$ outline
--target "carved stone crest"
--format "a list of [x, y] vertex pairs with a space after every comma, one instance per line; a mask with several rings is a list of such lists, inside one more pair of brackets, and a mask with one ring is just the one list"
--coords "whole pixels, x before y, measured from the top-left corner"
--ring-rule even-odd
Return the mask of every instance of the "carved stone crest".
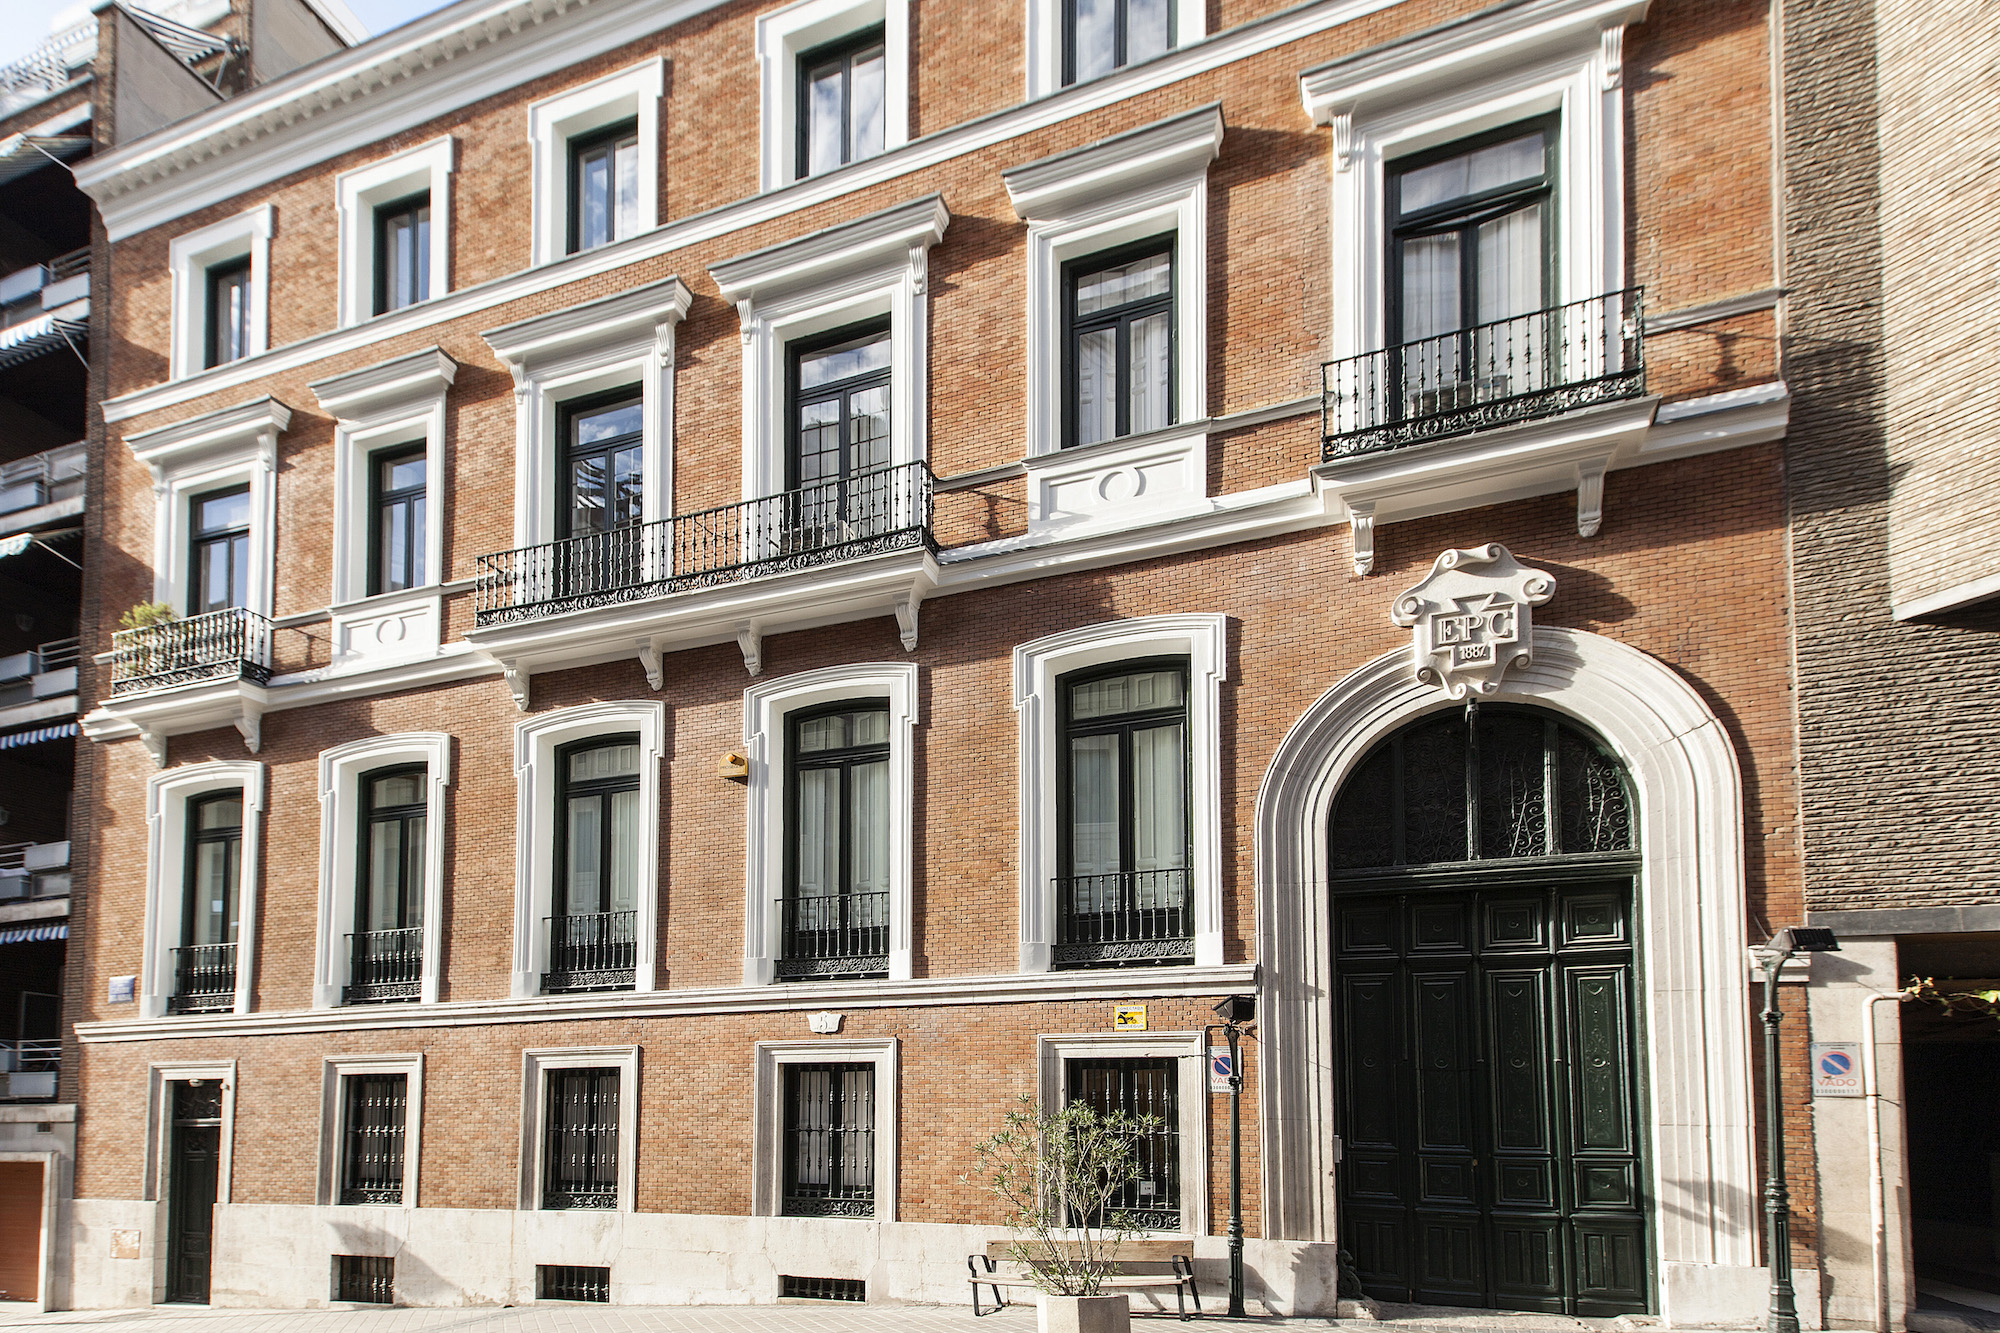
[[1395, 599], [1391, 614], [1394, 624], [1412, 629], [1415, 672], [1419, 681], [1440, 686], [1454, 699], [1496, 692], [1507, 669], [1530, 662], [1532, 642], [1532, 608], [1550, 601], [1556, 581], [1548, 572], [1522, 567], [1504, 546], [1490, 543], [1476, 548], [1447, 550], [1438, 557], [1427, 577]]

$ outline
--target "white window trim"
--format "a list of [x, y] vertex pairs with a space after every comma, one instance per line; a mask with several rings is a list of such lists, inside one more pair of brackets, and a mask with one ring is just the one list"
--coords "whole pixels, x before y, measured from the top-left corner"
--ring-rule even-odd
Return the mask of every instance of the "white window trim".
[[[322, 408], [334, 418], [334, 515], [332, 535], [332, 670], [435, 655], [442, 638], [442, 584], [446, 450], [446, 395], [459, 365], [436, 346], [310, 384]], [[369, 596], [367, 585], [371, 523], [371, 456], [377, 451], [422, 443], [426, 464], [424, 583], [403, 591]]]
[[884, 30], [884, 154], [909, 142], [909, 0], [801, 0], [794, 4], [756, 19], [756, 48], [760, 71], [761, 189], [770, 192], [802, 179], [797, 170], [798, 107], [797, 102], [798, 60], [802, 53], [880, 24]]
[[658, 701], [614, 701], [582, 705], [530, 718], [516, 724], [517, 845], [512, 994], [517, 999], [539, 995], [541, 975], [547, 970], [548, 937], [541, 924], [552, 903], [554, 833], [561, 816], [555, 807], [560, 784], [556, 752], [561, 746], [601, 736], [636, 732], [640, 749], [639, 784], [641, 810], [637, 863], [641, 877], [635, 902], [637, 939], [634, 990], [643, 993], [656, 989], [657, 908], [660, 870], [659, 846], [665, 707]]
[[744, 500], [780, 493], [785, 488], [787, 345], [795, 340], [887, 314], [891, 333], [891, 465], [907, 464], [927, 458], [928, 252], [942, 237], [951, 217], [940, 196], [934, 194], [852, 222], [710, 266], [723, 298], [737, 305], [744, 344], [743, 394]]
[[559, 479], [556, 474], [561, 450], [557, 411], [563, 402], [636, 382], [642, 393], [642, 510], [644, 522], [655, 522], [672, 515], [675, 333], [693, 298], [677, 277], [622, 293], [486, 331], [482, 336], [513, 375], [516, 407], [514, 542], [518, 548], [554, 540]]
[[541, 266], [567, 256], [569, 140], [629, 119], [636, 119], [638, 164], [636, 236], [658, 226], [659, 103], [664, 94], [664, 61], [657, 57], [532, 104], [528, 109], [528, 133], [532, 154], [532, 264]]
[[338, 326], [347, 327], [378, 317], [374, 307], [377, 268], [375, 210], [383, 204], [428, 191], [431, 213], [428, 262], [429, 300], [434, 300], [450, 292], [450, 252], [452, 231], [451, 180], [455, 165], [455, 140], [449, 135], [335, 177], [339, 238]]
[[174, 1082], [216, 1079], [222, 1083], [222, 1091], [217, 1172], [216, 1203], [230, 1203], [232, 1188], [234, 1110], [237, 1062], [233, 1059], [212, 1061], [153, 1062], [148, 1066], [146, 1156], [142, 1197], [149, 1202], [167, 1203], [172, 1111], [167, 1084]]
[[163, 1018], [173, 987], [172, 950], [180, 936], [185, 893], [186, 833], [187, 808], [190, 800], [220, 791], [241, 789], [243, 802], [234, 1014], [251, 1013], [251, 980], [255, 973], [266, 767], [259, 761], [219, 761], [184, 765], [151, 775], [147, 785], [148, 855], [147, 898], [140, 988], [141, 1018]]
[[1178, 1234], [1201, 1236], [1208, 1234], [1208, 1088], [1201, 1032], [1170, 1031], [1122, 1035], [1092, 1034], [1038, 1036], [1037, 1057], [1040, 1103], [1047, 1113], [1059, 1109], [1068, 1102], [1066, 1064], [1070, 1060], [1170, 1058], [1176, 1059], [1182, 1197], [1182, 1226]]
[[[890, 734], [890, 827], [888, 979], [907, 980], [913, 976], [913, 893], [914, 729], [920, 718], [919, 667], [913, 663], [872, 663], [831, 667], [778, 678], [748, 688], [744, 695], [744, 737], [750, 773], [746, 818], [746, 893], [744, 985], [771, 985], [781, 944], [788, 774], [787, 717], [795, 711], [851, 699], [887, 699]], [[787, 986], [809, 988], [811, 983], [795, 982]]]
[[[1027, 36], [1026, 97], [1030, 100], [1062, 91], [1066, 86], [1062, 81], [1064, 47], [1063, 0], [1026, 0], [1025, 28]], [[1201, 0], [1173, 0], [1174, 45], [1170, 50], [1177, 51], [1206, 38], [1206, 4]], [[1134, 67], [1127, 65], [1102, 77], [1111, 77]]]
[[1059, 677], [1079, 669], [1153, 656], [1186, 656], [1189, 662], [1188, 714], [1190, 762], [1189, 800], [1195, 967], [1223, 965], [1222, 904], [1220, 687], [1227, 674], [1228, 619], [1220, 613], [1135, 618], [1067, 630], [1017, 647], [1014, 652], [1014, 703], [1020, 719], [1021, 921], [1021, 972], [1051, 971], [1055, 912], [1053, 881], [1058, 872], [1058, 790], [1061, 772]]
[[171, 320], [170, 379], [181, 379], [204, 372], [207, 307], [206, 272], [213, 266], [246, 256], [250, 258], [248, 327], [244, 360], [261, 354], [268, 348], [270, 244], [275, 228], [275, 209], [269, 203], [175, 238], [169, 246]]
[[754, 1082], [755, 1128], [752, 1168], [752, 1216], [779, 1217], [783, 1194], [783, 1065], [827, 1062], [872, 1063], [874, 1067], [875, 1155], [875, 1215], [869, 1219], [815, 1219], [836, 1225], [845, 1220], [870, 1225], [898, 1221], [899, 1041], [894, 1037], [756, 1042]]
[[362, 803], [359, 782], [364, 773], [385, 767], [420, 763], [426, 766], [426, 853], [422, 899], [424, 929], [420, 1003], [437, 1004], [441, 983], [446, 802], [451, 780], [452, 736], [433, 732], [368, 737], [323, 751], [319, 757], [319, 799], [321, 807], [320, 866], [316, 968], [313, 1002], [315, 1008], [340, 1007], [343, 987], [350, 981], [351, 958], [344, 942], [355, 916]]
[[339, 1205], [341, 1152], [345, 1132], [346, 1104], [343, 1081], [351, 1076], [402, 1073], [407, 1078], [402, 1200], [398, 1207], [413, 1210], [418, 1204], [423, 1092], [424, 1055], [420, 1052], [406, 1054], [326, 1056], [323, 1067], [319, 1201], [321, 1206], [383, 1207], [388, 1205]]
[[518, 1205], [522, 1211], [541, 1212], [547, 1075], [551, 1070], [614, 1067], [620, 1071], [618, 1192], [617, 1213], [636, 1212], [636, 1155], [640, 1068], [640, 1046], [626, 1045], [523, 1050], [521, 1170]]
[[292, 412], [286, 405], [267, 396], [125, 438], [134, 455], [152, 471], [155, 500], [154, 597], [186, 615], [191, 572], [187, 566], [192, 497], [238, 484], [248, 484], [250, 497], [249, 554], [245, 601], [249, 609], [267, 617], [272, 614], [275, 550], [277, 437], [288, 427]]
[[1560, 114], [1556, 195], [1558, 199], [1556, 300], [1561, 304], [1619, 291], [1626, 285], [1624, 246], [1624, 137], [1622, 51], [1624, 25], [1644, 19], [1648, 0], [1536, 0], [1371, 53], [1308, 71], [1300, 76], [1301, 96], [1314, 123], [1332, 128], [1332, 304], [1328, 360], [1379, 350], [1386, 340], [1386, 165], [1390, 160], [1552, 111]]

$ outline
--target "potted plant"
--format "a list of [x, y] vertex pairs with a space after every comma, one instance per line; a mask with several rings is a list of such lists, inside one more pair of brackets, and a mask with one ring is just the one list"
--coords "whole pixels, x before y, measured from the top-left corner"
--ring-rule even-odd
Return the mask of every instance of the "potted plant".
[[1103, 1280], [1116, 1271], [1120, 1246], [1143, 1227], [1129, 1213], [1111, 1204], [1140, 1173], [1139, 1142], [1159, 1127], [1159, 1117], [1100, 1112], [1083, 1101], [1071, 1101], [1053, 1113], [1044, 1113], [1026, 1096], [1007, 1113], [1001, 1129], [974, 1147], [977, 1163], [971, 1178], [1007, 1205], [1008, 1256], [1021, 1265], [1038, 1290], [1040, 1333], [1130, 1333], [1129, 1296], [1102, 1292]]

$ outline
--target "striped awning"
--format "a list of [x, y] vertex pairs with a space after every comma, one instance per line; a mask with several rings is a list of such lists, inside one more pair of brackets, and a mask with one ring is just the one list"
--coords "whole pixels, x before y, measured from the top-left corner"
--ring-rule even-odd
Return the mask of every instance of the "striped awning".
[[0, 369], [11, 367], [66, 346], [79, 349], [89, 335], [87, 322], [46, 313], [0, 331]]
[[0, 928], [0, 944], [34, 942], [62, 941], [68, 939], [68, 923], [57, 924]]
[[74, 737], [79, 731], [78, 723], [73, 721], [64, 723], [0, 735], [0, 750]]
[[53, 163], [65, 163], [89, 151], [94, 141], [89, 134], [38, 135], [14, 134], [0, 140], [0, 185]]

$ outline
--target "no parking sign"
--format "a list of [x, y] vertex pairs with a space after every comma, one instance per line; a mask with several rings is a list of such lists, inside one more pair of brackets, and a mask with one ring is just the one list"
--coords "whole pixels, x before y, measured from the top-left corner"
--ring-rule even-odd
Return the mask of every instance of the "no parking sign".
[[1858, 1097], [1864, 1095], [1860, 1043], [1835, 1042], [1831, 1043], [1812, 1043], [1811, 1050], [1814, 1097]]

